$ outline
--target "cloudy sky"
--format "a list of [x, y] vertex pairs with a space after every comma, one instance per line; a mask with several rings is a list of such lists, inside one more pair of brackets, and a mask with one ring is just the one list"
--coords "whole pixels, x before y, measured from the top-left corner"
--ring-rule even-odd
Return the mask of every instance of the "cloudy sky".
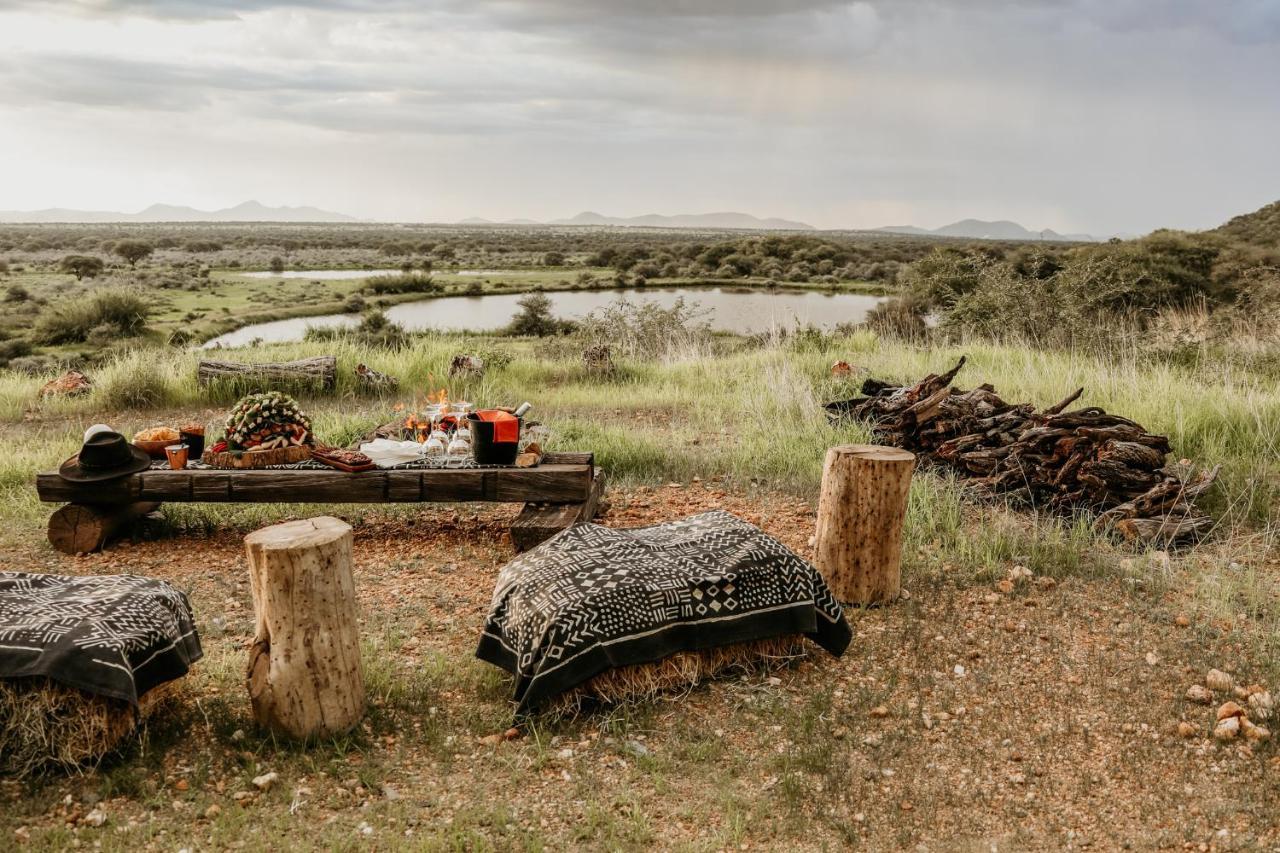
[[74, 208], [136, 210], [156, 201], [215, 209], [253, 198], [268, 204], [311, 205], [376, 219], [450, 221], [469, 216], [555, 218], [589, 209], [612, 215], [730, 210], [800, 219], [822, 227], [937, 226], [962, 217], [1012, 218], [1030, 227], [1105, 233], [1206, 227], [1280, 197], [1280, 0], [645, 0], [336, 0], [296, 4], [262, 0], [0, 0], [0, 209]]

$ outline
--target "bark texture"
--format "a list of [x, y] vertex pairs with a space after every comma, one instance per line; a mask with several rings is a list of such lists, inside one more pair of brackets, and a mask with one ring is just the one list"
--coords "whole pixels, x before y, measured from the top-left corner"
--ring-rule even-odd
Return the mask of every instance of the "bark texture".
[[831, 448], [826, 457], [819, 503], [815, 544], [815, 565], [841, 603], [864, 605], [887, 603], [899, 598], [902, 531], [915, 456], [911, 453], [897, 448], [872, 445], [844, 445]]
[[256, 617], [256, 632], [248, 663], [247, 678], [252, 709], [259, 724], [279, 734], [299, 739], [331, 736], [351, 730], [364, 714], [365, 702], [352, 565], [352, 533], [349, 525], [337, 518], [325, 516], [266, 527], [245, 537]]

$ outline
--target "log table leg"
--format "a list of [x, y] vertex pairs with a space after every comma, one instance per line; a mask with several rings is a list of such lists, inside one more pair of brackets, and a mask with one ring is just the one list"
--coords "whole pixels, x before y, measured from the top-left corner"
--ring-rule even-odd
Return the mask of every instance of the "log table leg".
[[327, 516], [275, 525], [254, 532], [245, 538], [255, 610], [256, 632], [248, 663], [247, 680], [252, 707], [258, 723], [272, 731], [300, 739], [337, 735], [354, 727], [363, 715], [365, 704], [352, 565], [352, 527], [339, 519]]
[[561, 504], [527, 503], [512, 524], [510, 530], [513, 544], [518, 552], [529, 550], [554, 535], [575, 524], [591, 521], [600, 510], [606, 486], [606, 478], [604, 470], [596, 469], [587, 501], [576, 504]]
[[844, 445], [831, 448], [826, 457], [817, 518], [815, 565], [839, 602], [866, 605], [893, 601], [900, 595], [900, 563], [903, 525], [915, 456], [901, 449], [871, 445]]
[[49, 542], [55, 550], [65, 554], [74, 555], [95, 552], [112, 540], [125, 533], [144, 516], [158, 508], [158, 502], [136, 502], [116, 505], [68, 504], [55, 511], [49, 520], [47, 533]]

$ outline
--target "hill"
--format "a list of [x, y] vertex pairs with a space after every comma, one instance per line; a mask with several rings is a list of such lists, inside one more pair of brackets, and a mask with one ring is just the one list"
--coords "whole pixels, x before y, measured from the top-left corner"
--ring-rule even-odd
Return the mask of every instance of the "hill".
[[1265, 206], [1254, 212], [1237, 216], [1211, 232], [1225, 235], [1235, 240], [1266, 248], [1280, 248], [1280, 200]]
[[154, 204], [134, 214], [112, 211], [92, 211], [58, 208], [30, 211], [0, 211], [0, 222], [47, 223], [173, 222], [356, 222], [356, 217], [311, 207], [272, 207], [250, 200], [233, 207], [207, 211], [185, 206]]
[[612, 217], [586, 211], [568, 219], [555, 220], [549, 224], [564, 225], [618, 226], [625, 227], [682, 228], [766, 230], [816, 230], [807, 223], [777, 218], [759, 218], [749, 214], [734, 212], [719, 212], [700, 214], [687, 214], [669, 215], [651, 214], [632, 217]]
[[990, 221], [969, 218], [935, 229], [927, 229], [909, 225], [883, 227], [875, 230], [882, 232], [922, 236], [938, 236], [958, 238], [1029, 241], [1095, 242], [1098, 238], [1088, 234], [1060, 234], [1050, 229], [1032, 231], [1015, 222], [1006, 220]]

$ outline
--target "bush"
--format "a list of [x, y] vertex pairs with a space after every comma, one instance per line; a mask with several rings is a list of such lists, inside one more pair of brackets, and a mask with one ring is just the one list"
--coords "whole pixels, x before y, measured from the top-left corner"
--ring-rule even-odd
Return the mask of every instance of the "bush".
[[351, 294], [345, 301], [343, 305], [344, 312], [349, 313], [361, 313], [366, 309], [367, 305], [363, 297], [358, 294]]
[[528, 336], [545, 337], [564, 333], [572, 329], [572, 324], [555, 317], [551, 311], [551, 301], [548, 296], [538, 293], [533, 293], [520, 298], [517, 303], [521, 309], [506, 328], [506, 334], [516, 336]]
[[369, 279], [360, 289], [363, 293], [378, 295], [412, 293], [434, 293], [441, 290], [440, 285], [434, 281], [431, 276], [418, 273], [380, 276]]
[[102, 273], [104, 266], [103, 260], [94, 256], [78, 255], [69, 255], [62, 258], [60, 265], [60, 269], [75, 276], [78, 281], [87, 278], [93, 278]]
[[33, 348], [30, 342], [22, 338], [15, 338], [0, 341], [0, 367], [10, 366], [14, 360], [29, 356], [33, 353]]
[[542, 262], [543, 266], [554, 267], [564, 266], [565, 261], [565, 256], [562, 252], [556, 251], [548, 251], [543, 255]]
[[882, 301], [868, 312], [864, 321], [865, 325], [883, 337], [912, 341], [922, 340], [927, 334], [928, 330], [925, 320], [927, 308], [923, 302], [910, 294]]
[[17, 303], [24, 302], [30, 299], [29, 291], [23, 286], [19, 284], [14, 284], [7, 289], [4, 301], [8, 303]]
[[670, 308], [663, 308], [652, 300], [634, 304], [622, 297], [607, 307], [590, 313], [578, 323], [578, 335], [587, 346], [608, 345], [615, 354], [642, 359], [665, 357], [675, 354], [703, 350], [709, 342], [711, 334], [709, 322], [705, 318], [710, 312], [695, 303], [688, 303], [680, 296]]
[[279, 256], [273, 256], [269, 263], [269, 269], [271, 272], [279, 274], [285, 271], [285, 261]]
[[91, 336], [132, 337], [145, 333], [151, 308], [148, 302], [136, 293], [126, 290], [103, 290], [87, 298], [76, 298], [64, 300], [38, 318], [33, 335], [35, 342], [48, 345], [86, 342]]

